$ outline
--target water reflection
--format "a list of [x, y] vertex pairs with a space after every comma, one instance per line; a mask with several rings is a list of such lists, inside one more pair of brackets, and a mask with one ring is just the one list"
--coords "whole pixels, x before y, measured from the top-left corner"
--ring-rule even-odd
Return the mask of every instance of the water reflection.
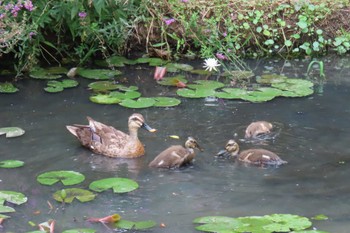
[[[345, 61], [338, 62], [333, 58], [325, 61], [327, 79], [323, 93], [305, 98], [279, 98], [267, 103], [254, 104], [241, 101], [192, 99], [183, 99], [183, 103], [175, 108], [152, 108], [139, 110], [149, 124], [158, 129], [156, 135], [141, 131], [139, 137], [145, 145], [146, 155], [136, 160], [112, 159], [93, 154], [81, 146], [66, 130], [64, 126], [76, 122], [84, 122], [87, 115], [127, 132], [127, 117], [137, 111], [117, 106], [92, 104], [88, 99], [89, 93], [86, 89], [89, 81], [81, 79], [79, 87], [59, 94], [48, 94], [41, 89], [47, 84], [36, 80], [25, 80], [19, 83], [21, 91], [15, 95], [2, 95], [0, 99], [1, 110], [0, 121], [2, 126], [17, 126], [27, 130], [23, 137], [10, 139], [0, 138], [1, 160], [18, 159], [26, 162], [23, 168], [7, 170], [0, 169], [0, 189], [24, 192], [30, 200], [26, 205], [15, 207], [17, 213], [11, 213], [11, 219], [6, 221], [0, 232], [25, 232], [33, 229], [27, 225], [27, 221], [43, 222], [51, 218], [57, 219], [57, 232], [72, 228], [90, 227], [106, 233], [106, 227], [85, 222], [83, 216], [100, 217], [119, 212], [125, 219], [138, 221], [151, 219], [166, 224], [166, 232], [195, 232], [192, 220], [197, 217], [207, 215], [224, 215], [231, 216], [262, 215], [274, 213], [285, 213], [298, 214], [309, 217], [319, 214], [329, 215], [330, 220], [313, 223], [318, 229], [331, 232], [347, 232], [349, 219], [348, 212], [350, 203], [347, 195], [350, 190], [347, 181], [350, 174], [348, 141], [350, 129], [348, 122], [350, 111], [347, 102], [350, 97], [349, 86], [350, 69]], [[64, 186], [41, 186], [36, 181], [36, 175], [53, 170], [72, 170], [84, 173], [86, 181], [78, 187], [85, 188], [94, 180], [111, 177], [126, 177], [134, 179], [140, 184], [140, 189], [125, 195], [119, 195], [108, 192], [100, 193], [94, 201], [87, 203], [76, 202], [63, 206], [52, 199], [51, 194]], [[241, 141], [242, 148], [263, 147], [275, 152], [288, 162], [285, 166], [265, 169], [241, 165], [229, 159], [223, 160], [214, 157], [230, 138]], [[172, 144], [181, 144], [189, 136], [196, 138], [205, 151], [197, 154], [194, 165], [178, 170], [150, 169], [147, 164], [163, 150]], [[276, 60], [262, 60], [249, 63], [255, 73], [261, 74], [267, 71], [281, 72], [290, 77], [304, 77], [308, 63], [299, 60], [287, 63]], [[130, 78], [130, 84], [137, 84], [146, 96], [174, 95], [174, 89], [154, 85], [152, 68], [148, 70], [129, 70], [124, 74]], [[268, 120], [276, 125], [276, 136], [263, 141], [248, 141], [244, 139], [244, 129], [251, 121]], [[47, 203], [48, 199], [55, 207], [55, 211], [50, 211]], [[168, 135], [179, 135], [181, 140], [172, 139]], [[165, 232], [157, 227], [150, 232]], [[32, 213], [37, 210], [42, 211], [38, 216]]]

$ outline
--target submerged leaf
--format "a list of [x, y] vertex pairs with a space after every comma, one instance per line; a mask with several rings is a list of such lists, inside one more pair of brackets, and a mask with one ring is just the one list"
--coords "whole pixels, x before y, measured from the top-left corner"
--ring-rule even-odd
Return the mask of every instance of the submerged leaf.
[[114, 193], [123, 193], [130, 192], [138, 188], [139, 187], [138, 183], [133, 180], [126, 178], [105, 178], [107, 179], [103, 179], [92, 182], [89, 186], [90, 189], [97, 192], [101, 192], [112, 188]]
[[53, 194], [53, 198], [59, 202], [70, 203], [75, 199], [79, 200], [81, 202], [87, 202], [92, 200], [95, 199], [95, 194], [88, 190], [86, 190], [78, 188], [68, 188], [70, 189], [65, 189], [57, 191]]
[[21, 136], [26, 132], [24, 130], [18, 127], [3, 127], [5, 128], [0, 128], [0, 135], [6, 134], [6, 137], [9, 138]]
[[23, 161], [15, 160], [2, 160], [4, 161], [0, 161], [0, 168], [14, 168], [21, 167], [25, 164], [24, 163]]
[[73, 185], [78, 184], [84, 181], [86, 177], [82, 174], [78, 172], [72, 171], [67, 171], [61, 170], [63, 171], [54, 171], [46, 172], [41, 174], [37, 177], [37, 181], [41, 184], [46, 185], [52, 185], [60, 181], [65, 185]]

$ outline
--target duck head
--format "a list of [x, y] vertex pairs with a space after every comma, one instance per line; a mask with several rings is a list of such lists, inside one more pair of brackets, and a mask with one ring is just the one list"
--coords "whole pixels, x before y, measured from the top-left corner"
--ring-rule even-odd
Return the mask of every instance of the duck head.
[[137, 113], [133, 113], [129, 118], [128, 122], [129, 130], [132, 131], [137, 130], [139, 128], [143, 128], [149, 131], [150, 132], [155, 132], [156, 130], [151, 127], [145, 122], [144, 118], [141, 114]]
[[196, 148], [201, 151], [203, 151], [203, 150], [199, 145], [197, 141], [192, 137], [188, 137], [188, 138], [185, 143], [185, 147], [191, 149], [189, 148], [193, 149], [197, 149]]
[[218, 156], [234, 156], [238, 155], [239, 150], [239, 146], [237, 142], [235, 140], [231, 139], [226, 143], [225, 149], [218, 152], [217, 155]]

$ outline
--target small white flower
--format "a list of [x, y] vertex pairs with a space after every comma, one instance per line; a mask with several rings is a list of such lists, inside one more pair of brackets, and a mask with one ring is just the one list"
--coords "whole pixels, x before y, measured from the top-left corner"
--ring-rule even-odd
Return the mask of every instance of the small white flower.
[[216, 67], [218, 67], [222, 64], [219, 64], [218, 60], [215, 58], [209, 58], [205, 59], [203, 68], [205, 68], [205, 69], [210, 71], [214, 70], [217, 71]]

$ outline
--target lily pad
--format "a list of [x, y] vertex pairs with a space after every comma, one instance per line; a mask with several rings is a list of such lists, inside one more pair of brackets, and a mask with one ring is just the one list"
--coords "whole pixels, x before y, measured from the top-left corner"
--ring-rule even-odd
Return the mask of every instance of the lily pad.
[[141, 95], [141, 93], [137, 91], [127, 91], [123, 93], [122, 92], [114, 91], [115, 92], [111, 92], [108, 94], [112, 97], [113, 97], [117, 98], [121, 100], [126, 99], [135, 99], [140, 97]]
[[221, 76], [228, 77], [231, 79], [248, 79], [254, 76], [254, 73], [251, 71], [241, 70], [243, 71], [237, 70], [229, 70], [231, 71], [224, 72]]
[[[0, 213], [4, 213], [8, 213], [15, 212], [15, 209], [14, 208], [2, 205], [0, 205]], [[0, 214], [0, 218], [1, 218], [1, 214]]]
[[128, 99], [121, 100], [123, 101], [119, 104], [122, 106], [129, 108], [147, 108], [153, 106], [155, 104], [155, 100], [152, 98], [148, 98], [142, 97], [136, 100]]
[[191, 70], [190, 73], [201, 75], [205, 75], [205, 76], [213, 74], [210, 72], [210, 71], [202, 69], [194, 69], [196, 70]]
[[139, 230], [148, 229], [154, 227], [156, 224], [156, 222], [152, 221], [142, 221], [136, 222], [125, 220], [118, 220], [120, 221], [116, 222], [115, 227], [130, 230]]
[[93, 193], [91, 191], [78, 188], [70, 188], [68, 189], [64, 189], [57, 191], [53, 194], [53, 198], [57, 201], [66, 203], [70, 203], [75, 199], [79, 200], [81, 202], [87, 202], [92, 200], [95, 199], [96, 195]]
[[101, 192], [112, 188], [114, 193], [125, 193], [130, 192], [138, 188], [139, 187], [138, 183], [133, 180], [126, 178], [105, 178], [107, 179], [103, 179], [92, 182], [89, 186], [90, 189], [97, 192]]
[[171, 107], [179, 105], [182, 102], [178, 99], [169, 97], [156, 97], [152, 99], [156, 100], [155, 101], [155, 102], [154, 106], [157, 107]]
[[263, 84], [267, 84], [282, 83], [286, 81], [287, 77], [283, 75], [273, 74], [267, 74], [256, 78], [257, 83]]
[[128, 91], [137, 91], [138, 89], [138, 87], [136, 86], [131, 86], [127, 87], [122, 85], [119, 87], [119, 90], [127, 92]]
[[41, 184], [46, 185], [52, 185], [60, 181], [61, 182], [65, 185], [73, 185], [78, 184], [84, 181], [86, 177], [82, 174], [78, 172], [72, 171], [66, 171], [62, 170], [60, 171], [54, 171], [46, 172], [41, 174], [37, 177], [37, 181]]
[[322, 214], [318, 214], [320, 215], [317, 215], [313, 217], [312, 218], [312, 219], [317, 220], [327, 220], [328, 218], [328, 216]]
[[314, 92], [312, 88], [314, 84], [311, 82], [307, 80], [299, 79], [288, 79], [284, 82], [280, 83], [274, 83], [270, 86], [286, 91], [282, 93], [282, 96], [289, 97], [302, 97], [310, 95]]
[[62, 233], [94, 233], [97, 231], [93, 229], [84, 228], [80, 228], [78, 229], [72, 229], [63, 231]]
[[177, 72], [178, 70], [187, 71], [187, 72], [193, 70], [193, 66], [187, 64], [175, 63], [170, 63], [166, 64], [167, 71], [170, 72]]
[[88, 79], [101, 80], [107, 80], [115, 77], [121, 74], [121, 72], [117, 70], [99, 69], [87, 69], [79, 68], [77, 72], [78, 74], [79, 75], [83, 77]]
[[276, 232], [288, 232], [291, 230], [297, 231], [306, 229], [312, 226], [311, 222], [308, 218], [301, 216], [289, 214], [271, 214], [273, 215], [269, 215], [263, 216], [266, 218], [273, 221], [274, 223], [264, 226], [264, 229], [269, 230]]
[[49, 80], [58, 79], [62, 77], [62, 75], [60, 74], [55, 73], [51, 73], [50, 70], [45, 69], [41, 68], [38, 68], [38, 69], [31, 71], [29, 74], [30, 77], [36, 79], [44, 79]]
[[[6, 215], [0, 214], [0, 219], [7, 219], [11, 217]], [[1, 211], [0, 210], [0, 212], [1, 212]]]
[[246, 90], [238, 88], [223, 88], [220, 92], [216, 92], [215, 95], [216, 97], [226, 99], [241, 99], [241, 97], [246, 95], [249, 93]]
[[186, 77], [182, 75], [177, 75], [179, 76], [170, 77], [166, 77], [159, 81], [157, 81], [158, 84], [168, 86], [177, 86], [179, 82], [185, 83], [185, 85], [188, 81], [184, 78]]
[[65, 89], [63, 87], [59, 86], [47, 86], [49, 87], [45, 87], [44, 89], [46, 92], [53, 93], [61, 92]]
[[177, 95], [188, 98], [204, 98], [210, 96], [215, 96], [215, 89], [211, 89], [199, 88], [194, 90], [186, 88], [183, 88], [176, 91]]
[[88, 87], [94, 91], [99, 92], [105, 92], [113, 90], [116, 90], [118, 89], [123, 85], [119, 84], [115, 84], [114, 82], [110, 81], [98, 81], [89, 84]]
[[100, 104], [117, 104], [121, 102], [122, 100], [119, 98], [115, 96], [112, 96], [114, 95], [109, 93], [107, 94], [100, 94], [94, 95], [89, 98], [91, 102], [97, 103]]
[[114, 56], [110, 57], [106, 59], [106, 63], [109, 65], [111, 65], [119, 67], [123, 67], [125, 63], [126, 64], [132, 65], [136, 64], [136, 61], [135, 60], [131, 60], [121, 56]]
[[17, 192], [12, 191], [8, 191], [0, 190], [0, 204], [2, 203], [1, 200], [4, 200], [10, 203], [19, 205], [27, 202], [27, 198], [24, 194]]
[[196, 84], [188, 84], [188, 87], [192, 89], [216, 89], [221, 88], [225, 86], [226, 85], [222, 83], [217, 81], [209, 80], [197, 80], [193, 82]]
[[3, 127], [5, 128], [0, 128], [0, 135], [6, 134], [6, 138], [11, 138], [21, 136], [26, 132], [24, 130], [18, 127]]
[[225, 216], [206, 216], [202, 217], [199, 217], [193, 220], [193, 223], [214, 223], [221, 222], [219, 223], [235, 222], [236, 220], [236, 218], [229, 217]]
[[8, 82], [4, 82], [6, 83], [0, 83], [0, 93], [14, 93], [19, 91], [19, 89], [15, 87], [12, 83]]
[[25, 164], [24, 163], [23, 161], [15, 160], [2, 160], [4, 161], [0, 161], [0, 168], [16, 168], [21, 167]]
[[56, 67], [50, 67], [46, 69], [45, 69], [47, 73], [54, 74], [65, 74], [69, 71], [68, 70], [66, 67], [58, 66]]

